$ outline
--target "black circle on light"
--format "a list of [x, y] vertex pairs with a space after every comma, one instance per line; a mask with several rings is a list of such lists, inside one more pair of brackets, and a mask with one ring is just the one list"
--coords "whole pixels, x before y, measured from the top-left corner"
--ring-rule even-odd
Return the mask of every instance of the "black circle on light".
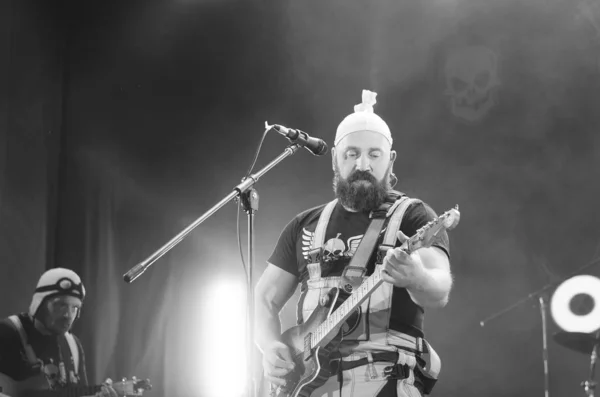
[[570, 311], [574, 314], [579, 316], [583, 316], [587, 315], [593, 311], [595, 304], [595, 300], [591, 295], [584, 293], [580, 293], [573, 296], [570, 301], [569, 304]]

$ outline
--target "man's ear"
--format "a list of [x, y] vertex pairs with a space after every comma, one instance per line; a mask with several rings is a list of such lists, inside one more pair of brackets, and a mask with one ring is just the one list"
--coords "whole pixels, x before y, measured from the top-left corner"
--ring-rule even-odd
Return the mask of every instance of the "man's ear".
[[392, 150], [390, 153], [390, 161], [392, 165], [395, 161], [397, 157], [397, 154], [395, 150]]
[[332, 160], [332, 170], [335, 171], [336, 157], [336, 150], [334, 146], [331, 150]]

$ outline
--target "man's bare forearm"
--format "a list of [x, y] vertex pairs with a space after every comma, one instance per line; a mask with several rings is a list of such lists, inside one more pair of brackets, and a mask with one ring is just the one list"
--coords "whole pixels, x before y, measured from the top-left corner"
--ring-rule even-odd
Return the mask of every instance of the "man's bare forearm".
[[279, 311], [275, 308], [270, 308], [263, 303], [258, 303], [255, 308], [255, 342], [261, 352], [263, 352], [267, 344], [275, 340], [280, 340], [281, 330], [281, 322], [279, 316]]
[[437, 269], [427, 269], [420, 283], [408, 289], [408, 291], [414, 301], [423, 307], [430, 308], [442, 307], [447, 304], [449, 295], [452, 285], [452, 278], [450, 274], [445, 271]]
[[293, 275], [269, 263], [255, 288], [255, 303], [254, 307], [255, 315], [255, 334], [254, 341], [262, 353], [268, 345], [274, 341], [280, 340], [281, 330], [281, 325], [279, 314], [286, 303], [293, 294], [297, 286], [297, 278]]
[[429, 247], [419, 251], [422, 262], [424, 267], [420, 276], [412, 285], [408, 287], [408, 291], [414, 301], [423, 307], [429, 308], [442, 307], [447, 304], [450, 292], [453, 282], [450, 268], [449, 259], [446, 254], [436, 247]]

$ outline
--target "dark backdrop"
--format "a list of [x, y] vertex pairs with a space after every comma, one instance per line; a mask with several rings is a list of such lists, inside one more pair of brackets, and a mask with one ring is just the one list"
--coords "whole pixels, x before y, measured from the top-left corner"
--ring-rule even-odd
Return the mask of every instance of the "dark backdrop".
[[[92, 379], [137, 375], [151, 378], [156, 389], [148, 395], [197, 396], [205, 394], [210, 358], [204, 357], [203, 323], [211, 284], [223, 278], [244, 279], [236, 244], [236, 205], [228, 204], [130, 286], [121, 280], [122, 273], [150, 254], [233, 189], [249, 166], [266, 120], [300, 128], [332, 142], [336, 125], [359, 101], [362, 88], [378, 91], [377, 112], [390, 124], [396, 141], [398, 188], [429, 202], [439, 213], [459, 203], [462, 223], [451, 234], [452, 264], [456, 282], [448, 307], [429, 313], [426, 323], [428, 338], [443, 357], [443, 374], [434, 396], [518, 396], [543, 394], [541, 319], [534, 299], [481, 328], [479, 321], [597, 257], [600, 243], [599, 211], [595, 203], [600, 192], [598, 142], [600, 91], [598, 9], [592, 2], [557, 0], [497, 1], [443, 0], [293, 2], [158, 0], [66, 4], [65, 8], [44, 7], [28, 10], [25, 22], [16, 13], [3, 13], [3, 48], [10, 62], [4, 64], [0, 143], [13, 149], [0, 152], [3, 214], [27, 213], [27, 218], [2, 223], [3, 269], [22, 282], [9, 285], [23, 305], [29, 299], [33, 277], [46, 256], [48, 266], [63, 265], [80, 271], [91, 293], [76, 330], [85, 344]], [[257, 186], [262, 199], [257, 217], [256, 276], [260, 273], [281, 229], [296, 212], [331, 199], [330, 157], [315, 158], [302, 150], [266, 175]], [[551, 394], [573, 396], [582, 392], [578, 383], [587, 377], [587, 358], [550, 342]], [[259, 161], [260, 166], [281, 152], [286, 145], [280, 136], [268, 138]], [[62, 143], [48, 152], [47, 125], [62, 127]], [[284, 310], [285, 325], [293, 324], [293, 307]], [[61, 187], [53, 202], [52, 184]], [[223, 371], [242, 371], [241, 363]], [[550, 318], [550, 334], [558, 331]], [[25, 262], [30, 273], [20, 272]], [[28, 130], [36, 140], [26, 140]]]

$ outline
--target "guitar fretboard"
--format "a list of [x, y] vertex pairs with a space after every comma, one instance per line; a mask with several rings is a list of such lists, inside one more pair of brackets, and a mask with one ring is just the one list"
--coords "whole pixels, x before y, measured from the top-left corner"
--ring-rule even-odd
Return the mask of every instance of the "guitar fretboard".
[[363, 281], [359, 288], [352, 292], [352, 294], [328, 317], [326, 321], [320, 324], [311, 335], [311, 347], [317, 347], [324, 339], [328, 337], [330, 333], [346, 320], [370, 295], [373, 290], [383, 283], [381, 276], [381, 266], [378, 265], [373, 274]]
[[26, 397], [75, 397], [88, 396], [93, 395], [101, 390], [101, 385], [94, 385], [92, 386], [70, 386], [66, 388], [62, 389], [52, 390], [43, 390], [29, 391], [26, 393]]

